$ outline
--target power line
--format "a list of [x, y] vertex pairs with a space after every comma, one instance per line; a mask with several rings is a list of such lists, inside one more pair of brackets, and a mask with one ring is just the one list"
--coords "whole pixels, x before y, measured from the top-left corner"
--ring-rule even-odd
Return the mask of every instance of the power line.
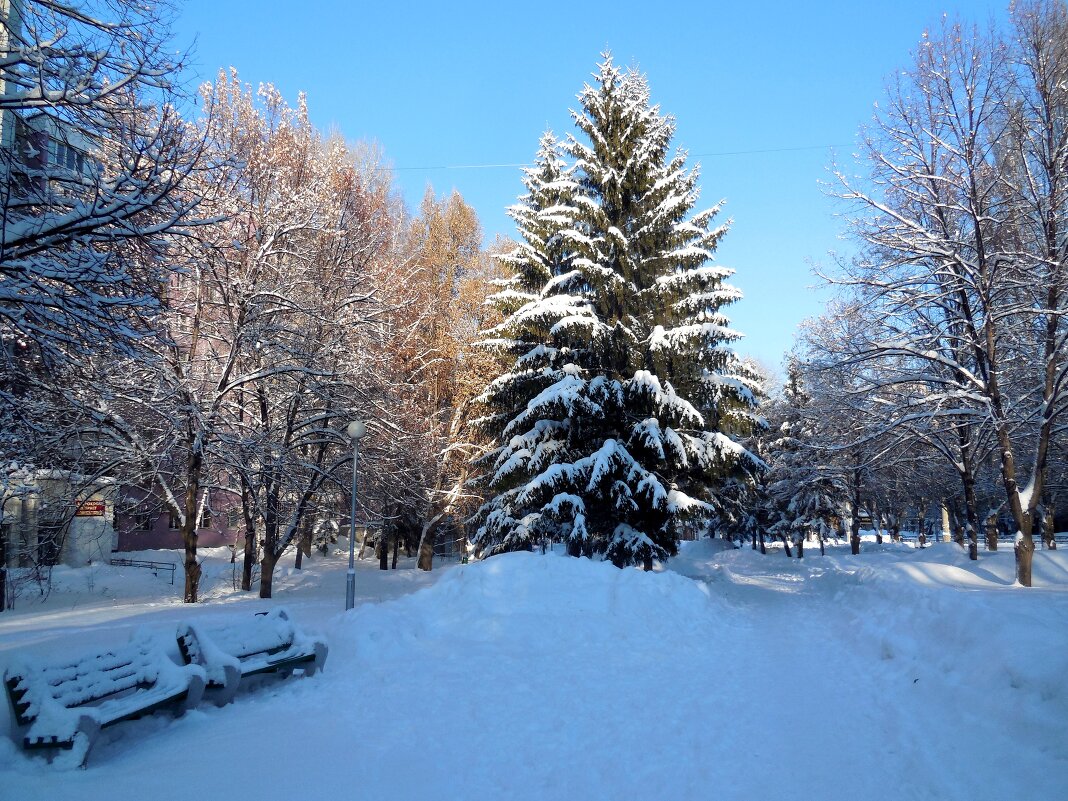
[[533, 166], [525, 163], [502, 163], [500, 164], [481, 164], [426, 166], [421, 167], [411, 166], [393, 167], [384, 169], [391, 169], [395, 171], [419, 171], [442, 170], [460, 170], [483, 169], [510, 168], [521, 168]]
[[[823, 150], [838, 147], [850, 147], [851, 145], [828, 144], [822, 145], [801, 146], [699, 153], [692, 153], [687, 155], [691, 158], [722, 157], [728, 156], [755, 155], [778, 153]], [[507, 169], [524, 168], [534, 166], [529, 163], [496, 163], [492, 164], [471, 164], [424, 166], [406, 166], [383, 168], [383, 171], [425, 171], [450, 170]]]
[[821, 150], [839, 147], [850, 147], [853, 145], [829, 144], [827, 145], [818, 145], [774, 148], [732, 151], [725, 151], [693, 154], [689, 154], [692, 158], [727, 156], [761, 154], [803, 151]]

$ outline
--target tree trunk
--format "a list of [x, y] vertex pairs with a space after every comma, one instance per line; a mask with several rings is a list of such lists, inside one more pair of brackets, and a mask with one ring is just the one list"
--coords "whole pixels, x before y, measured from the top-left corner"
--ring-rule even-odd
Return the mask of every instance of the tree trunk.
[[242, 571], [241, 587], [243, 591], [251, 591], [253, 569], [257, 559], [256, 536], [256, 532], [250, 520], [246, 525]]
[[398, 560], [400, 540], [400, 536], [394, 536], [393, 541], [391, 569], [396, 569]]
[[[1040, 428], [1036, 457], [1027, 507], [1023, 505], [1016, 478], [1015, 459], [1008, 427], [1002, 407], [1002, 402], [997, 385], [991, 377], [991, 405], [1001, 424], [995, 427], [1001, 452], [1002, 477], [1010, 510], [1017, 527], [1014, 548], [1018, 583], [1025, 587], [1031, 587], [1033, 554], [1035, 546], [1032, 534], [1035, 508], [1039, 499], [1038, 494], [1043, 492], [1042, 481], [1045, 469], [1051, 417], [1045, 418]], [[1049, 382], [1049, 368], [1056, 363], [1047, 351], [1047, 386]], [[992, 515], [994, 519], [994, 546], [992, 550], [996, 550], [996, 516]], [[990, 527], [988, 523], [988, 545], [990, 538]]]
[[765, 556], [767, 552], [766, 550], [765, 537], [763, 529], [758, 531], [759, 543], [759, 549], [761, 554]]
[[199, 484], [203, 462], [203, 455], [193, 443], [190, 447], [190, 454], [186, 472], [187, 482], [184, 500], [184, 520], [182, 525], [181, 534], [184, 546], [184, 568], [185, 572], [184, 603], [196, 603], [198, 599], [198, 592], [201, 568], [197, 560], [197, 498], [199, 494]]
[[650, 555], [643, 558], [643, 570], [647, 572], [653, 570], [653, 559]]
[[964, 520], [958, 506], [954, 505], [948, 509], [951, 531], [951, 540], [963, 549], [967, 538]]
[[264, 512], [264, 546], [261, 560], [260, 593], [260, 598], [270, 598], [273, 584], [273, 570], [278, 560], [279, 542], [279, 506], [280, 482], [277, 465], [272, 465], [266, 475], [264, 494], [266, 502]]
[[[978, 559], [978, 530], [980, 523], [978, 516], [978, 509], [975, 491], [975, 480], [970, 470], [966, 470], [962, 476], [962, 481], [965, 493], [965, 505], [966, 527], [969, 543], [969, 559], [974, 561]], [[995, 533], [995, 550], [996, 548], [996, 531]]]
[[860, 555], [860, 520], [861, 498], [861, 481], [862, 477], [860, 469], [855, 467], [853, 473], [853, 480], [852, 485], [853, 495], [851, 501], [850, 536], [851, 555]]
[[781, 537], [783, 542], [785, 555], [789, 558], [793, 558], [792, 551], [789, 542], [788, 538], [784, 533]]
[[417, 567], [422, 570], [427, 571], [431, 571], [433, 566], [434, 549], [436, 541], [436, 525], [431, 526], [428, 522], [424, 527], [419, 545]]
[[1032, 587], [1032, 567], [1035, 544], [1031, 533], [1017, 532], [1014, 547], [1014, 551], [1017, 570], [1017, 581], [1024, 587]]
[[273, 587], [273, 574], [277, 561], [277, 557], [272, 549], [265, 547], [261, 563], [261, 572], [259, 588], [259, 598], [268, 599], [272, 597]]
[[242, 493], [242, 509], [245, 525], [244, 548], [241, 587], [242, 591], [251, 591], [253, 569], [257, 559], [257, 542], [254, 518], [249, 490], [245, 483]]
[[988, 551], [997, 551], [998, 542], [997, 514], [992, 511], [986, 522], [986, 543]]
[[883, 532], [883, 523], [881, 510], [873, 502], [871, 505], [872, 520], [876, 530], [877, 542], [882, 543], [884, 535]]
[[382, 532], [380, 534], [378, 546], [378, 553], [380, 565], [380, 570], [388, 570], [389, 542], [390, 536], [388, 533], [390, 528], [388, 524], [383, 526]]
[[311, 519], [306, 519], [301, 526], [301, 534], [296, 551], [294, 566], [297, 570], [302, 570], [302, 556], [311, 556], [312, 542], [312, 529], [313, 527]]
[[803, 559], [804, 553], [804, 546], [805, 536], [799, 536], [795, 539], [795, 543], [797, 550], [797, 559]]
[[1044, 546], [1047, 550], [1056, 550], [1054, 514], [1052, 506], [1047, 504], [1043, 506], [1041, 518], [1042, 524], [1042, 531]]
[[964, 518], [961, 517], [959, 506], [955, 506], [949, 510], [949, 525], [951, 525], [953, 532], [953, 541], [962, 548], [964, 547], [964, 541], [968, 539], [967, 529], [965, 529]]
[[[0, 612], [5, 611], [6, 607], [7, 561], [7, 543], [1, 527], [0, 530]], [[2, 515], [2, 507], [0, 507], [0, 515]]]

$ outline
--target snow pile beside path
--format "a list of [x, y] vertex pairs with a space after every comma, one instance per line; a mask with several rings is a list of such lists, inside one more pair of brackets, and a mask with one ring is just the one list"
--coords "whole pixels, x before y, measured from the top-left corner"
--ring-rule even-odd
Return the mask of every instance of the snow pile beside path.
[[[1068, 738], [1064, 737], [1068, 706], [1068, 598], [1062, 590], [1054, 592], [1010, 586], [1012, 558], [972, 562], [952, 552], [947, 563], [928, 561], [860, 568], [851, 585], [837, 596], [856, 626], [859, 657], [870, 659], [878, 673], [886, 677], [888, 691], [905, 691], [922, 705], [944, 703], [949, 696], [955, 699], [957, 719], [933, 719], [923, 737], [952, 749], [970, 749], [976, 744], [958, 740], [954, 735], [963, 726], [988, 726], [996, 720], [999, 737], [1032, 753], [1042, 764], [1068, 765]], [[1053, 794], [1064, 775], [1031, 776]]]

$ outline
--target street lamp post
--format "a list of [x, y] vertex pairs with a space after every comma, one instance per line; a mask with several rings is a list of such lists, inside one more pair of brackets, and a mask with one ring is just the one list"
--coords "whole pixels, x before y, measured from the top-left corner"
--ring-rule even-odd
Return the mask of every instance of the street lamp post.
[[348, 568], [346, 580], [346, 610], [354, 609], [355, 589], [355, 577], [354, 554], [356, 505], [357, 485], [357, 469], [359, 445], [359, 440], [366, 435], [366, 424], [361, 421], [354, 421], [349, 423], [346, 429], [346, 433], [353, 443], [353, 464], [351, 494], [349, 553]]

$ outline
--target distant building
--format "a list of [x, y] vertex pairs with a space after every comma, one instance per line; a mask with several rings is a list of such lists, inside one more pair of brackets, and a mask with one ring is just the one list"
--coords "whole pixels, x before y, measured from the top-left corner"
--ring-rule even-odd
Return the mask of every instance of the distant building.
[[[99, 161], [92, 156], [95, 149], [93, 140], [69, 120], [47, 110], [24, 108], [11, 97], [17, 89], [10, 80], [23, 66], [0, 67], [0, 148], [3, 152], [2, 164], [9, 172], [4, 181], [20, 195], [33, 194], [29, 190], [56, 189], [55, 183], [62, 184], [61, 193], [77, 195], [91, 184], [90, 180], [100, 168]], [[18, 45], [22, 30], [22, 16], [19, 10], [20, 0], [0, 0], [0, 66]]]
[[[180, 519], [153, 492], [137, 487], [122, 487], [113, 525], [117, 533], [115, 550], [132, 551], [156, 549], [178, 549], [184, 547], [180, 529]], [[198, 547], [216, 547], [236, 544], [240, 547], [244, 541], [244, 524], [234, 494], [216, 490], [208, 493], [201, 506], [197, 528]]]
[[[0, 0], [0, 61], [11, 51], [11, 36], [22, 28], [18, 14], [17, 7], [13, 8], [12, 0]], [[14, 113], [4, 109], [0, 109], [0, 147], [9, 153], [14, 141]], [[6, 97], [10, 88], [5, 78], [5, 72], [0, 68], [0, 98]]]
[[117, 544], [116, 532], [113, 527], [113, 483], [106, 480], [89, 480], [65, 471], [39, 470], [5, 478], [2, 487], [3, 494], [0, 505], [0, 551], [5, 565], [10, 568], [42, 566], [64, 564], [74, 567], [106, 561]]
[[35, 204], [50, 196], [77, 198], [90, 196], [95, 184], [95, 173], [101, 169], [99, 161], [92, 155], [94, 148], [92, 140], [71, 125], [45, 112], [23, 114], [5, 110], [4, 139], [5, 163], [10, 172], [10, 181], [16, 197], [25, 199], [27, 213], [35, 214]]
[[[19, 8], [20, 0], [0, 0], [0, 63], [4, 63], [4, 60], [13, 49], [13, 39], [17, 39], [22, 29], [22, 18]], [[5, 108], [0, 113], [0, 146], [10, 148], [14, 141], [14, 132], [13, 128], [16, 115]], [[5, 69], [0, 68], [0, 98], [6, 98], [12, 89], [5, 77], [8, 73]]]

